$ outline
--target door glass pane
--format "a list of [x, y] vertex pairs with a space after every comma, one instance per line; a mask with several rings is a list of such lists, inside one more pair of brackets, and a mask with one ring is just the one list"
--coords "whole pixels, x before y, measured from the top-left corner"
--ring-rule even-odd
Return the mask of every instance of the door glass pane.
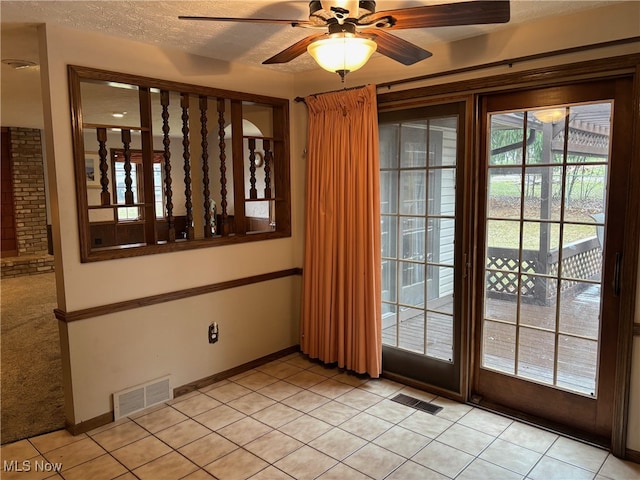
[[382, 343], [388, 345], [397, 345], [397, 333], [399, 325], [398, 324], [397, 305], [394, 303], [388, 303], [383, 300], [382, 307]]
[[[569, 129], [568, 138], [569, 152], [567, 158], [567, 164], [600, 163], [608, 164], [611, 123], [612, 102], [576, 105], [568, 107]], [[561, 137], [564, 138], [564, 130]]]
[[381, 236], [382, 258], [397, 258], [397, 216], [383, 215], [381, 217]]
[[381, 208], [381, 213], [386, 214], [398, 214], [398, 209], [397, 205], [398, 201], [398, 175], [397, 171], [382, 171], [380, 175], [380, 186]]
[[382, 301], [396, 302], [397, 298], [396, 294], [397, 290], [397, 262], [392, 260], [388, 260], [384, 259], [382, 263], [382, 273], [381, 277], [382, 283]]
[[428, 222], [427, 241], [427, 261], [435, 263], [454, 266], [454, 260], [455, 226], [455, 219], [451, 218], [429, 218]]
[[487, 170], [485, 277], [482, 367], [515, 375], [522, 378], [587, 395], [595, 395], [601, 300], [602, 256], [604, 236], [611, 111], [611, 102], [547, 107], [534, 110], [491, 114], [489, 137], [490, 149]]
[[605, 208], [606, 181], [607, 169], [606, 165], [596, 164], [575, 164], [571, 165], [567, 165], [567, 172], [564, 201], [565, 217], [565, 221], [582, 222], [589, 222], [593, 221], [592, 215], [603, 213]]
[[559, 329], [560, 333], [571, 334], [587, 338], [597, 340], [599, 335], [600, 291], [600, 285], [582, 282], [578, 282], [569, 280], [561, 280], [560, 310]]
[[426, 253], [425, 248], [425, 217], [401, 217], [402, 233], [402, 258], [405, 259], [424, 262]]
[[429, 187], [433, 194], [429, 196], [428, 215], [455, 215], [455, 169], [451, 168], [445, 168], [443, 169], [434, 169], [429, 171]]
[[490, 165], [518, 165], [522, 163], [522, 152], [524, 121], [523, 113], [518, 113], [496, 114], [491, 115], [489, 145], [490, 145], [489, 158]]
[[431, 283], [429, 286], [427, 308], [431, 310], [436, 310], [447, 313], [453, 313], [454, 272], [454, 269], [450, 267], [435, 266], [429, 265], [427, 271], [427, 277]]
[[563, 335], [559, 335], [557, 381], [558, 386], [577, 391], [591, 396], [595, 396], [598, 350], [598, 342], [595, 340], [584, 339]]
[[424, 306], [425, 276], [425, 268], [424, 264], [409, 262], [399, 262], [400, 274], [400, 303], [404, 305], [415, 306]]
[[[514, 273], [510, 273], [499, 271], [486, 270], [486, 278], [485, 293], [488, 298], [498, 298], [508, 299], [517, 296], [519, 281], [519, 276]], [[514, 305], [511, 309], [507, 307], [506, 309], [516, 311], [518, 305]]]
[[381, 160], [381, 173], [383, 321], [383, 344], [448, 362], [453, 362], [453, 343], [455, 258], [456, 203], [458, 116], [443, 117], [382, 124], [380, 128]]
[[423, 122], [415, 122], [410, 124], [403, 124], [401, 127], [401, 138], [402, 142], [401, 155], [401, 165], [403, 168], [418, 167], [425, 167], [427, 162], [427, 125]]
[[[516, 302], [507, 302], [502, 300], [504, 297], [493, 291], [489, 290], [485, 292], [485, 299], [484, 306], [485, 308], [484, 315], [486, 319], [499, 320], [508, 323], [515, 323], [517, 318], [517, 308], [518, 306]], [[491, 275], [489, 272], [487, 275]]]
[[589, 225], [581, 224], [583, 225], [565, 224], [563, 234], [562, 271], [562, 277], [584, 280], [600, 281], [602, 270], [602, 250], [597, 228], [594, 224]]
[[540, 220], [552, 220], [556, 221], [560, 220], [560, 203], [559, 199], [562, 186], [562, 167], [529, 167], [525, 169], [525, 180], [524, 184], [525, 200], [525, 205], [524, 218]]
[[489, 368], [510, 374], [515, 374], [515, 342], [516, 326], [487, 320], [485, 320], [483, 328], [483, 347], [482, 351], [483, 359], [483, 366]]
[[[487, 231], [488, 244], [490, 249], [517, 249], [519, 245], [520, 229], [520, 223], [517, 221], [503, 220], [489, 220], [486, 227]], [[514, 259], [517, 266], [517, 255], [512, 252], [503, 252], [497, 251], [493, 252], [489, 250], [491, 256], [491, 252], [496, 256], [502, 255], [509, 259]], [[510, 265], [510, 269], [514, 268], [511, 262], [505, 262]]]
[[[520, 324], [526, 326], [530, 326], [555, 331], [556, 319], [556, 293], [555, 286], [557, 282], [553, 277], [530, 275], [529, 278], [533, 288], [529, 296], [522, 298], [519, 308]], [[516, 302], [511, 302], [515, 305]]]
[[521, 327], [519, 331], [518, 366], [518, 375], [542, 383], [553, 384], [554, 370], [554, 360], [553, 355], [548, 355], [548, 352], [553, 352], [555, 348], [555, 334], [552, 332], [547, 332], [529, 328]]
[[426, 173], [423, 169], [422, 171], [401, 171], [400, 178], [400, 214], [426, 215], [426, 210], [427, 196]]
[[453, 315], [445, 315], [433, 312], [427, 312], [427, 339], [426, 354], [432, 357], [448, 361], [452, 361], [453, 355]]
[[398, 149], [399, 125], [395, 124], [379, 125], [379, 145], [380, 167], [381, 169], [390, 168], [397, 168], [398, 164]]
[[519, 218], [521, 205], [521, 192], [522, 172], [521, 168], [501, 168], [489, 170], [488, 186], [487, 213], [487, 217], [508, 219]]
[[408, 350], [423, 354], [425, 351], [424, 347], [425, 343], [425, 313], [423, 309], [405, 308], [400, 307], [400, 314], [399, 344]]

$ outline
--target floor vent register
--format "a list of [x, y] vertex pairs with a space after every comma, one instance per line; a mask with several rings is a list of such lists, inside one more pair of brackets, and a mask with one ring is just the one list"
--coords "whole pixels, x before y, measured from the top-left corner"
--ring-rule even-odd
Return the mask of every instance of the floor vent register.
[[433, 404], [426, 401], [420, 400], [410, 396], [402, 394], [399, 394], [390, 400], [434, 415], [441, 411], [443, 407], [438, 406]]

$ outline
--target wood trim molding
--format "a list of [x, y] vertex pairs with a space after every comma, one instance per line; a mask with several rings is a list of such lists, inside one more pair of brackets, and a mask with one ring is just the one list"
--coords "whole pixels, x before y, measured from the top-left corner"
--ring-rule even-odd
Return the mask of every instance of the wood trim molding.
[[627, 188], [629, 193], [623, 240], [624, 262], [631, 267], [622, 269], [621, 282], [625, 287], [621, 292], [619, 315], [620, 321], [617, 338], [617, 354], [615, 372], [615, 383], [613, 407], [612, 453], [617, 456], [622, 457], [626, 454], [626, 447], [628, 432], [630, 382], [632, 370], [633, 336], [637, 330], [634, 321], [638, 301], [636, 297], [638, 276], [638, 238], [640, 238], [640, 221], [636, 213], [640, 208], [640, 195], [635, 187], [640, 181], [640, 142], [637, 135], [640, 130], [640, 62], [636, 65], [633, 80], [633, 88], [631, 106], [631, 129], [630, 147], [626, 154], [630, 156], [630, 165], [628, 173]]
[[137, 308], [150, 306], [179, 300], [191, 297], [225, 290], [240, 287], [290, 276], [302, 274], [302, 268], [294, 268], [248, 277], [187, 289], [120, 302], [69, 312], [57, 308], [53, 310], [57, 319], [66, 323], [87, 319]]
[[379, 84], [377, 88], [390, 88], [394, 86], [418, 82], [435, 78], [483, 70], [504, 66], [512, 67], [514, 64], [521, 63], [563, 55], [571, 54], [614, 46], [636, 43], [640, 42], [640, 36], [635, 36], [616, 40], [603, 42], [589, 45], [585, 45], [518, 57], [464, 67], [456, 69], [408, 78]]
[[111, 411], [79, 423], [75, 424], [67, 423], [65, 427], [68, 432], [75, 436], [84, 433], [88, 432], [97, 428], [108, 424], [114, 421], [114, 413], [115, 412]]
[[[378, 93], [377, 98], [379, 105], [392, 102], [444, 95], [452, 95], [458, 93], [474, 93], [527, 87], [533, 85], [537, 87], [549, 84], [572, 83], [579, 79], [600, 79], [613, 76], [633, 74], [636, 67], [640, 62], [640, 54], [632, 54], [614, 57], [532, 69], [519, 72], [500, 74], [466, 80], [450, 82], [443, 82], [433, 85], [408, 89], [385, 93]], [[438, 76], [445, 76], [456, 72], [443, 72]], [[379, 92], [383, 88], [384, 83], [377, 86]]]
[[[174, 398], [204, 387], [216, 382], [250, 370], [291, 354], [301, 351], [299, 345], [292, 346], [238, 366], [228, 370], [174, 389]], [[67, 423], [65, 429], [74, 436], [85, 433], [110, 423], [114, 421], [114, 412], [110, 411], [77, 424]]]
[[626, 459], [633, 462], [640, 464], [640, 451], [632, 450], [630, 449], [626, 449], [625, 456]]
[[300, 352], [300, 345], [295, 345], [279, 351], [230, 369], [181, 386], [174, 388], [173, 393], [174, 398], [187, 394], [191, 392], [205, 387], [220, 381], [248, 371], [266, 364], [278, 359], [294, 353]]

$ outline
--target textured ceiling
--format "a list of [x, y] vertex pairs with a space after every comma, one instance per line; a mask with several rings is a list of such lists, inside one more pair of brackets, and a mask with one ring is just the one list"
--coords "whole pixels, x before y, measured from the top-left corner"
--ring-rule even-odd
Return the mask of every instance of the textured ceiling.
[[[254, 1], [232, 0], [198, 1], [24, 1], [1, 1], [1, 22], [36, 23], [48, 22], [78, 29], [96, 31], [166, 47], [176, 48], [200, 55], [228, 61], [236, 61], [256, 65], [309, 34], [309, 30], [282, 25], [216, 23], [179, 20], [178, 15], [280, 18], [304, 20], [308, 18], [308, 1]], [[600, 5], [608, 1], [562, 0], [512, 0], [512, 25], [551, 15], [557, 15]], [[480, 26], [450, 27], [398, 31], [394, 33], [427, 49], [431, 44], [474, 36], [494, 29], [505, 28], [505, 24]], [[377, 2], [377, 11], [432, 4], [452, 3], [452, 0], [410, 1], [381, 0]], [[296, 72], [317, 68], [309, 56], [303, 55], [288, 64], [267, 67], [281, 71]], [[340, 4], [341, 0], [335, 0], [324, 4]], [[6, 52], [3, 44], [3, 59]]]
[[[259, 1], [229, 0], [193, 1], [187, 0], [163, 1], [136, 0], [64, 1], [12, 1], [0, 0], [1, 40], [2, 59], [22, 59], [39, 63], [39, 56], [36, 25], [50, 23], [81, 30], [94, 31], [169, 48], [226, 61], [238, 62], [259, 66], [263, 61], [309, 34], [309, 30], [282, 25], [246, 24], [186, 21], [177, 19], [179, 15], [279, 18], [304, 20], [308, 18], [308, 1]], [[560, 15], [617, 2], [614, 0], [511, 0], [511, 20], [508, 24], [402, 30], [393, 33], [428, 50], [432, 44], [465, 38], [550, 16]], [[0, 77], [2, 89], [2, 125], [42, 128], [43, 123], [39, 73], [38, 68], [15, 70], [3, 63]], [[378, 0], [377, 11], [444, 3], [452, 3], [460, 0]], [[285, 72], [301, 72], [320, 69], [309, 55], [302, 55], [290, 63], [263, 67]], [[324, 7], [342, 4], [341, 0], [324, 2]]]

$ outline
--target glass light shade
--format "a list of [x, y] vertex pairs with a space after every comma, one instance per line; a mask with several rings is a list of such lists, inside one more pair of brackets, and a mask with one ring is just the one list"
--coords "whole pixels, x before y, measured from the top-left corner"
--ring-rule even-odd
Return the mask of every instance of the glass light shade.
[[538, 110], [533, 112], [534, 117], [538, 120], [543, 123], [554, 123], [564, 118], [566, 114], [565, 108], [556, 108], [552, 109]]
[[307, 48], [308, 52], [322, 68], [330, 72], [345, 73], [354, 71], [362, 67], [376, 50], [377, 44], [373, 41], [367, 38], [357, 37], [349, 33], [336, 33], [315, 41], [310, 44]]

